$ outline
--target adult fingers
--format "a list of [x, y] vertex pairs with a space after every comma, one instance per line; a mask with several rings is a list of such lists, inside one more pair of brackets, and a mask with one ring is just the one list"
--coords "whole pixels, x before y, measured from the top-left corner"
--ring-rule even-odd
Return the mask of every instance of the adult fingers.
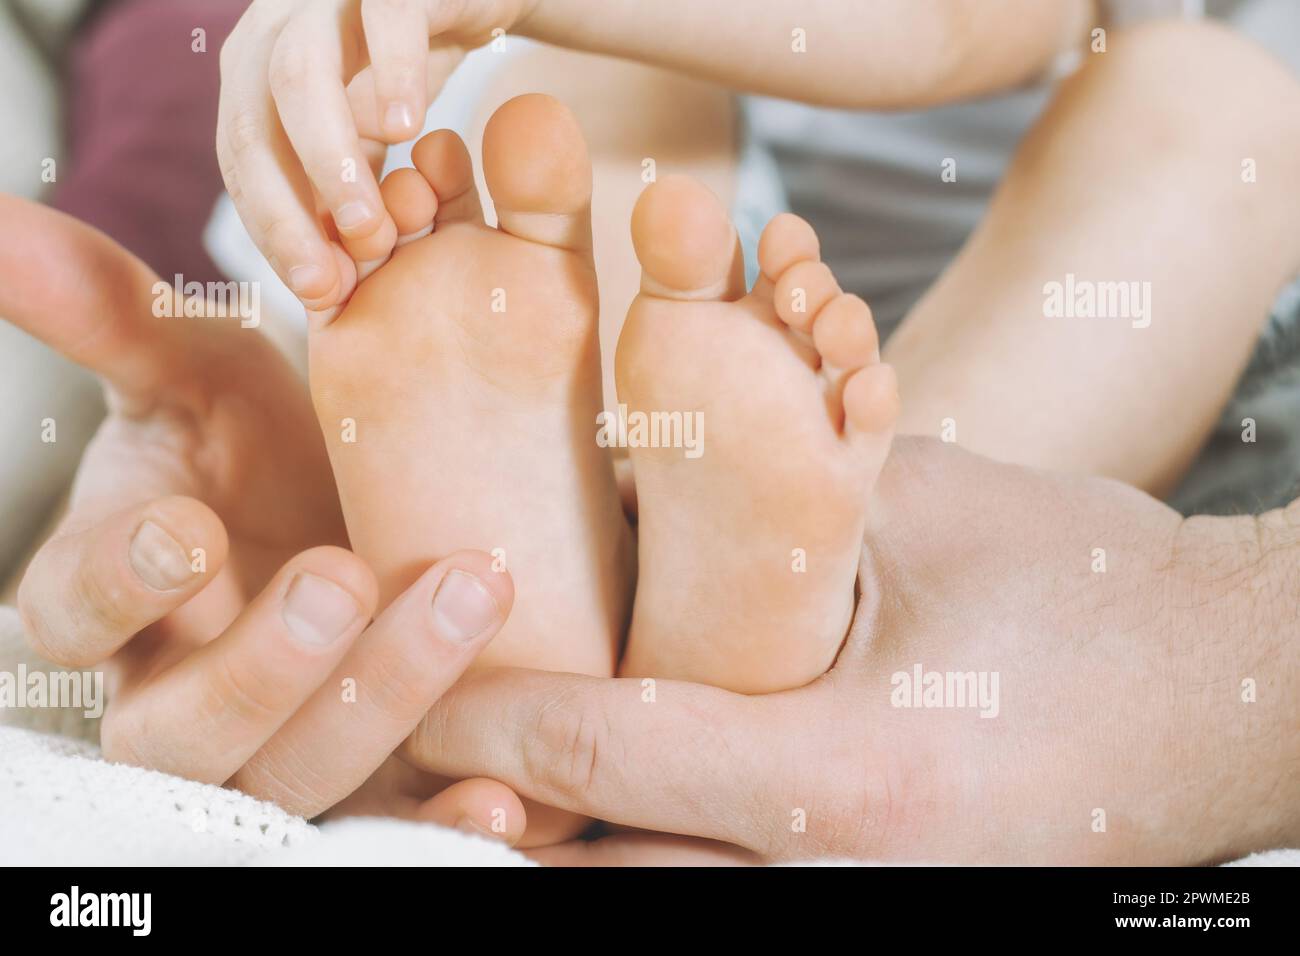
[[104, 751], [109, 758], [204, 782], [221, 783], [230, 778], [325, 680], [369, 621], [377, 600], [377, 587], [372, 572], [350, 552], [336, 547], [318, 547], [298, 555], [281, 568], [267, 586], [220, 636], [152, 678], [106, 717], [102, 735]]
[[101, 375], [115, 390], [130, 395], [148, 394], [173, 371], [182, 354], [168, 319], [156, 317], [155, 304], [171, 304], [172, 290], [141, 261], [105, 235], [61, 212], [11, 196], [0, 194], [0, 276], [0, 315], [73, 361]]
[[43, 658], [65, 666], [86, 666], [104, 661], [138, 632], [184, 604], [215, 576], [225, 562], [228, 538], [220, 519], [200, 501], [182, 497], [167, 497], [127, 509], [91, 524], [79, 525], [75, 513], [35, 556], [19, 587], [18, 604], [30, 643]]
[[514, 669], [490, 669], [470, 674], [428, 713], [400, 753], [417, 766], [454, 777], [489, 776], [542, 803], [620, 824], [712, 839], [765, 851], [789, 833], [795, 793], [805, 776], [800, 765], [811, 747], [804, 729], [812, 718], [815, 689], [752, 698], [705, 686], [672, 681], [645, 682], [637, 679], [605, 679]]
[[426, 109], [426, 62], [428, 51], [428, 24], [424, 0], [362, 0], [361, 14], [370, 61], [376, 112], [380, 125], [381, 140], [392, 144], [414, 137], [420, 130]]
[[331, 4], [309, 5], [287, 23], [275, 41], [269, 64], [269, 84], [280, 122], [312, 186], [328, 208], [345, 247], [357, 262], [379, 260], [392, 251], [397, 230], [381, 200], [378, 184], [366, 160], [346, 94], [343, 78], [346, 67], [340, 33], [351, 29]]
[[507, 572], [493, 572], [491, 555], [463, 550], [437, 563], [392, 603], [358, 639], [333, 675], [232, 779], [232, 786], [306, 816], [313, 816], [334, 805], [361, 785], [401, 743], [432, 705], [454, 684], [478, 653], [502, 627], [513, 601], [513, 585]]
[[273, 19], [254, 4], [226, 41], [221, 52], [221, 93], [219, 101], [216, 148], [222, 176], [240, 217], [253, 240], [283, 280], [308, 309], [325, 310], [342, 300], [342, 282], [331, 247], [315, 216], [310, 185], [279, 120], [267, 91], [272, 55], [288, 14]]

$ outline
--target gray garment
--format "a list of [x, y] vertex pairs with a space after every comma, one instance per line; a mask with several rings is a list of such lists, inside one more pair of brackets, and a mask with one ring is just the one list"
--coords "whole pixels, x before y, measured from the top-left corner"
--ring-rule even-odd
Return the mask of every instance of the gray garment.
[[[747, 251], [752, 251], [762, 224], [776, 212], [787, 208], [807, 218], [819, 230], [824, 258], [845, 288], [870, 302], [883, 338], [888, 336], [956, 254], [980, 219], [1020, 140], [1051, 98], [1051, 87], [1045, 84], [989, 98], [920, 112], [888, 113], [823, 109], [770, 98], [748, 97], [744, 102], [746, 140], [740, 167], [736, 220]], [[1185, 513], [1256, 512], [1287, 503], [1300, 493], [1300, 286], [1299, 282], [1282, 293], [1246, 374], [1212, 437], [1169, 503]], [[1206, 14], [1227, 19], [1300, 72], [1300, 0], [1209, 0]], [[936, 190], [942, 162], [959, 157], [958, 179]], [[1129, 21], [1140, 6], [1132, 0], [1113, 0], [1114, 21]], [[1242, 442], [1243, 418], [1255, 421], [1256, 442]], [[757, 267], [751, 257], [747, 264], [752, 279]]]

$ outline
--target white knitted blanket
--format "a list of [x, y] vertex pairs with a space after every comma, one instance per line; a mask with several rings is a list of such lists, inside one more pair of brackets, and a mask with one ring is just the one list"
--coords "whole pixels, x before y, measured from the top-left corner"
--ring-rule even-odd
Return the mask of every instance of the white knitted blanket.
[[[356, 818], [317, 826], [242, 793], [103, 760], [96, 745], [97, 726], [78, 709], [0, 708], [0, 865], [441, 865], [528, 866], [532, 862], [501, 844], [442, 827], [391, 820]], [[53, 670], [28, 651], [16, 611], [0, 606], [0, 672]]]
[[[96, 745], [97, 725], [79, 710], [48, 708], [0, 708], [0, 865], [431, 865], [528, 866], [532, 862], [501, 844], [439, 826], [361, 817], [316, 825], [242, 793], [102, 760]], [[28, 651], [18, 615], [10, 608], [0, 607], [0, 672], [54, 670]], [[1283, 850], [1239, 860], [1243, 865], [1300, 865], [1300, 850]]]

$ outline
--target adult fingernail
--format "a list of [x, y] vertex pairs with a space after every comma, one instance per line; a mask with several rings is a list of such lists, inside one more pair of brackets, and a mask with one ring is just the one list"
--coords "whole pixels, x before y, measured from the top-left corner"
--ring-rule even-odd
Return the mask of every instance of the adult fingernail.
[[394, 102], [388, 106], [385, 115], [385, 125], [391, 130], [409, 130], [413, 125], [413, 112], [407, 103]]
[[304, 265], [291, 268], [288, 274], [288, 282], [291, 289], [296, 293], [301, 294], [314, 287], [319, 287], [324, 277], [324, 272], [320, 267], [313, 265]]
[[289, 630], [303, 643], [320, 646], [328, 645], [343, 635], [357, 618], [359, 610], [355, 601], [347, 591], [324, 579], [308, 573], [298, 573], [291, 583], [282, 610], [282, 617]]
[[372, 214], [369, 206], [364, 201], [351, 201], [340, 207], [334, 216], [336, 226], [341, 230], [353, 229], [371, 220]]
[[193, 575], [188, 554], [182, 546], [156, 523], [146, 520], [138, 528], [132, 538], [129, 547], [129, 561], [136, 575], [150, 587], [161, 592], [181, 588]]
[[497, 604], [490, 591], [475, 577], [463, 571], [453, 570], [444, 577], [433, 597], [433, 610], [440, 634], [445, 639], [455, 643], [468, 643], [482, 633], [497, 619], [499, 612]]

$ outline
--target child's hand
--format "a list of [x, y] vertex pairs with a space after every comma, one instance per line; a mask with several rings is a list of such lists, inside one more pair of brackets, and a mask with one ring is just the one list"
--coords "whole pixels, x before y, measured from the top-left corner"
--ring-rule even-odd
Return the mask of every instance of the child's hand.
[[[49, 660], [74, 667], [103, 664], [112, 683], [101, 735], [106, 757], [239, 789], [313, 817], [349, 795], [379, 767], [502, 625], [512, 604], [510, 575], [493, 571], [487, 554], [462, 551], [437, 563], [372, 622], [377, 590], [371, 570], [349, 551], [320, 431], [300, 380], [264, 337], [232, 320], [152, 317], [157, 276], [106, 237], [56, 212], [1, 195], [0, 313], [103, 378], [111, 410], [80, 466], [67, 519], [34, 559], [20, 586], [19, 603], [32, 644]], [[522, 831], [522, 811], [508, 789], [486, 781], [466, 781], [425, 805], [400, 807], [407, 815], [448, 823], [505, 805]]]
[[[351, 262], [383, 260], [392, 249], [397, 235], [384, 207], [369, 160], [382, 155], [382, 145], [411, 139], [420, 132], [428, 103], [467, 51], [490, 40], [497, 29], [506, 30], [531, 12], [537, 0], [255, 0], [221, 50], [222, 83], [216, 148], [225, 183], [254, 241], [310, 311], [327, 311], [347, 299], [355, 280]], [[325, 212], [342, 247], [321, 227]]]
[[[419, 133], [427, 104], [466, 52], [509, 30], [551, 44], [623, 57], [680, 70], [740, 90], [844, 108], [919, 108], [1012, 87], [1041, 70], [1060, 51], [1061, 39], [1088, 19], [1089, 0], [954, 0], [921, 4], [910, 0], [815, 3], [793, 0], [758, 4], [740, 0], [267, 0], [255, 0], [222, 47], [217, 153], [225, 182], [255, 243], [310, 311], [330, 312], [352, 295], [356, 267], [386, 260], [397, 238], [368, 161], [382, 159], [383, 145], [411, 139]], [[804, 57], [790, 30], [795, 24], [817, 52]]]

